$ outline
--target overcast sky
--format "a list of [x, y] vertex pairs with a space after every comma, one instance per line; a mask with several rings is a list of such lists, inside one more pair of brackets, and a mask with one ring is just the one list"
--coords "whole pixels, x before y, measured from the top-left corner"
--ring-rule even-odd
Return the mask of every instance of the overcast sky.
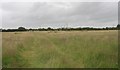
[[54, 27], [52, 28], [61, 27], [89, 27], [87, 26], [94, 27], [112, 27], [117, 25], [118, 23], [118, 3], [116, 2], [4, 2], [6, 3], [2, 3], [2, 8], [1, 6], [0, 11], [2, 11], [2, 28], [17, 28], [21, 26], [28, 28], [32, 28], [47, 27]]

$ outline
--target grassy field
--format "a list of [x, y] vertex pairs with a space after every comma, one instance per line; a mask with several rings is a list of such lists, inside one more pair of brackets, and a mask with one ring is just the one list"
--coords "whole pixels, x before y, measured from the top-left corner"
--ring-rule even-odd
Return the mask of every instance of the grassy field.
[[0, 32], [0, 69], [2, 69], [2, 32]]
[[31, 32], [3, 32], [2, 35], [2, 51], [3, 57], [2, 64], [3, 62], [3, 67], [11, 68], [15, 67], [16, 68], [20, 67], [27, 68], [69, 68], [93, 68], [91, 67], [98, 68], [114, 68], [118, 66], [118, 35], [116, 30], [107, 31], [103, 30], [105, 31], [60, 31], [56, 32], [52, 31]]

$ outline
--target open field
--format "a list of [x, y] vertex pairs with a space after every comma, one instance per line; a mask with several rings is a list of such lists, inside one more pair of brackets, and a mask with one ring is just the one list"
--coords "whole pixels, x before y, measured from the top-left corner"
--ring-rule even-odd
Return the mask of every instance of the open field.
[[0, 32], [0, 69], [2, 69], [2, 32]]
[[114, 68], [118, 66], [118, 39], [118, 35], [117, 30], [99, 31], [99, 30], [97, 31], [59, 31], [57, 32], [51, 31], [29, 32], [3, 32], [2, 35], [2, 46], [3, 62], [3, 67], [13, 67], [34, 68], [32, 67], [37, 68], [93, 68], [91, 67], [100, 68]]

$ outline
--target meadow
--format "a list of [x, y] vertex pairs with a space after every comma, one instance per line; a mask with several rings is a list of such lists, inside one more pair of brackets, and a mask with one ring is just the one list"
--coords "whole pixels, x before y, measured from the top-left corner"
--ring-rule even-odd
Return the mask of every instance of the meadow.
[[4, 68], [114, 68], [118, 67], [118, 31], [116, 30], [101, 30], [93, 31], [95, 30], [91, 31], [47, 31], [23, 32], [3, 32], [2, 35], [2, 59], [3, 57], [2, 63], [4, 64], [2, 64]]

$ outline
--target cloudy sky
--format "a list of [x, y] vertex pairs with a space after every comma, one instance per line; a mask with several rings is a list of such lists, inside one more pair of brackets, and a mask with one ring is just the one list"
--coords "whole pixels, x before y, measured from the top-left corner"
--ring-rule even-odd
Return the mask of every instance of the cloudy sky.
[[0, 11], [2, 11], [2, 28], [17, 28], [21, 26], [23, 26], [27, 28], [32, 28], [47, 27], [51, 27], [55, 28], [60, 27], [89, 27], [113, 27], [117, 25], [118, 19], [118, 3], [116, 2], [4, 2], [6, 3], [2, 3], [2, 8], [1, 6]]

